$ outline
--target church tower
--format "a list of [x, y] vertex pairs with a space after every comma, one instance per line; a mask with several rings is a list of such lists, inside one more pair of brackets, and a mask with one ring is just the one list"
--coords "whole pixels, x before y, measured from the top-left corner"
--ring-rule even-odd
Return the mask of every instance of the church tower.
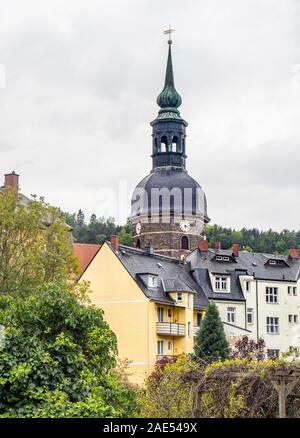
[[199, 239], [204, 238], [205, 225], [209, 220], [207, 213], [206, 197], [200, 186], [193, 178], [188, 175], [186, 168], [186, 128], [188, 124], [181, 116], [178, 109], [182, 102], [181, 97], [175, 88], [171, 49], [172, 41], [169, 37], [168, 44], [168, 56], [164, 87], [157, 99], [157, 103], [160, 109], [155, 120], [150, 123], [152, 127], [152, 171], [137, 186], [134, 191], [131, 203], [131, 211], [130, 220], [132, 227], [134, 246], [138, 248], [153, 247], [154, 252], [175, 257], [179, 257], [183, 250], [189, 251], [197, 247]]

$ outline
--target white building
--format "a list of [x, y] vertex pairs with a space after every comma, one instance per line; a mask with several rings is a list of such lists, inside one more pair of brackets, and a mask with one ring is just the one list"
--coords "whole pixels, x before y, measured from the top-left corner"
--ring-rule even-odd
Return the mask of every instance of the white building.
[[274, 355], [289, 351], [291, 347], [296, 348], [300, 347], [300, 267], [299, 250], [291, 249], [288, 256], [254, 253], [239, 250], [238, 245], [234, 244], [232, 250], [222, 250], [218, 245], [216, 249], [209, 249], [206, 241], [201, 241], [198, 248], [189, 254], [186, 259], [189, 263], [190, 272], [210, 302], [212, 299], [218, 306], [227, 336], [232, 340], [244, 334], [256, 340], [261, 337], [265, 340], [268, 353]]

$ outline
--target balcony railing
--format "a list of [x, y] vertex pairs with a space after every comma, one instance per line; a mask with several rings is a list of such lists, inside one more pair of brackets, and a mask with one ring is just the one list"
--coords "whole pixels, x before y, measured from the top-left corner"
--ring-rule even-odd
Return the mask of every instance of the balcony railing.
[[156, 360], [159, 361], [163, 359], [172, 359], [176, 357], [176, 355], [167, 355], [161, 354], [163, 355], [156, 355]]
[[156, 325], [156, 330], [157, 334], [163, 335], [180, 336], [185, 336], [185, 325], [183, 324], [164, 322], [157, 322]]
[[196, 336], [198, 331], [200, 327], [198, 326], [194, 326], [193, 329], [193, 335]]

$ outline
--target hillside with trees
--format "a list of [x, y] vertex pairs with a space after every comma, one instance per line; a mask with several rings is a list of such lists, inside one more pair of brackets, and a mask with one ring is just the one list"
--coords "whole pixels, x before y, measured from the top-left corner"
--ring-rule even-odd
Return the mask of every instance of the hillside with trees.
[[[250, 251], [280, 254], [288, 253], [288, 249], [295, 246], [300, 248], [300, 231], [290, 230], [285, 229], [279, 232], [270, 229], [266, 231], [259, 230], [255, 228], [243, 228], [239, 230], [224, 227], [214, 224], [206, 226], [206, 235], [211, 247], [215, 245], [216, 241], [220, 241], [222, 249], [229, 249], [234, 242], [238, 242], [242, 249]], [[103, 217], [97, 218], [94, 213], [87, 221], [82, 210], [77, 213], [65, 213], [65, 220], [73, 229], [73, 234], [75, 242], [82, 243], [95, 243], [100, 244], [109, 239], [113, 235], [118, 233], [121, 243], [130, 246], [132, 245], [132, 237], [130, 223], [122, 226], [116, 224], [114, 218], [106, 218]]]

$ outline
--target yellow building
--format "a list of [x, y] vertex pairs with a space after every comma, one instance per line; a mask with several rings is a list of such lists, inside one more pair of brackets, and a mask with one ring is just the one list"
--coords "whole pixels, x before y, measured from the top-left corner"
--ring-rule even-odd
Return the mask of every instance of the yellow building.
[[103, 244], [89, 262], [81, 276], [80, 281], [89, 281], [92, 293], [90, 297], [93, 304], [103, 309], [108, 323], [117, 336], [119, 358], [131, 361], [129, 370], [131, 381], [140, 384], [144, 381], [146, 375], [153, 370], [156, 361], [164, 357], [171, 357], [184, 353], [189, 353], [193, 352], [194, 335], [201, 321], [207, 300], [204, 294], [199, 293], [199, 287], [188, 272], [187, 265], [182, 261], [165, 256], [153, 254], [151, 247], [142, 250], [118, 245], [118, 237], [113, 237], [112, 242]]

